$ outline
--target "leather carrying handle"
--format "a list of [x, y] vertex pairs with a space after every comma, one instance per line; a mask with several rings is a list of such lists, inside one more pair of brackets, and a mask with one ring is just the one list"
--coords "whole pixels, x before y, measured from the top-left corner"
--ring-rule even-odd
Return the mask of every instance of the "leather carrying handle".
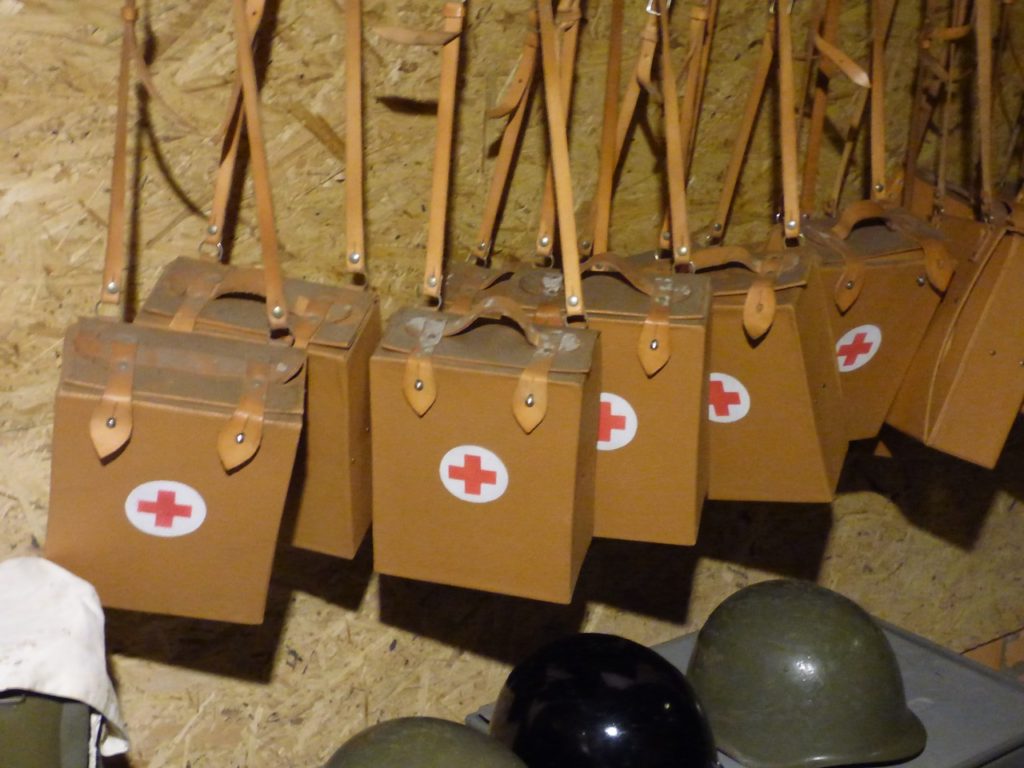
[[482, 319], [507, 319], [513, 322], [532, 346], [537, 347], [543, 344], [542, 334], [531, 319], [529, 314], [516, 302], [506, 296], [490, 295], [474, 303], [466, 314], [462, 315], [455, 321], [446, 323], [442, 335], [446, 337], [454, 336], [465, 332]]

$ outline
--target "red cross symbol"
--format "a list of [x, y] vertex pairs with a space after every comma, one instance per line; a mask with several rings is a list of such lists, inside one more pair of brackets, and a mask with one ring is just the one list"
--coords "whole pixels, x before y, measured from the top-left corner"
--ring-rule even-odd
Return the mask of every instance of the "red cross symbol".
[[192, 514], [192, 507], [188, 505], [180, 505], [176, 503], [176, 494], [172, 491], [159, 490], [155, 501], [140, 500], [137, 505], [138, 512], [155, 513], [154, 526], [162, 528], [169, 528], [173, 526], [174, 521], [177, 517], [190, 518]]
[[709, 383], [709, 403], [714, 410], [716, 416], [723, 417], [728, 417], [732, 406], [741, 404], [742, 400], [741, 396], [738, 392], [726, 390], [723, 381], [716, 379], [712, 379]]
[[448, 467], [448, 478], [464, 481], [465, 494], [480, 495], [483, 484], [492, 485], [497, 484], [497, 472], [483, 469], [480, 455], [465, 454], [463, 467], [452, 465]]
[[843, 359], [841, 365], [845, 368], [853, 366], [861, 355], [869, 354], [873, 349], [874, 345], [867, 340], [867, 333], [863, 332], [858, 332], [850, 343], [840, 346], [837, 350], [837, 355]]
[[613, 412], [612, 403], [602, 400], [600, 404], [599, 431], [598, 438], [600, 442], [607, 442], [611, 440], [613, 430], [623, 430], [627, 428], [627, 419], [625, 415], [618, 415]]

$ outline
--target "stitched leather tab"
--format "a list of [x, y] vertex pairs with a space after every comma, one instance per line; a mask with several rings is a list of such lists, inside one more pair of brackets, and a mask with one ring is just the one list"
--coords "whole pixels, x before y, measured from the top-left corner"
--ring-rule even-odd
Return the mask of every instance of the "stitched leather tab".
[[265, 417], [266, 401], [270, 378], [269, 364], [262, 361], [249, 360], [246, 375], [242, 385], [243, 390], [237, 408], [232, 416], [221, 429], [218, 439], [218, 452], [222, 465], [227, 472], [234, 471], [252, 459], [260, 448]]
[[445, 321], [440, 318], [428, 318], [423, 321], [416, 347], [408, 357], [403, 379], [403, 392], [408, 403], [419, 416], [423, 416], [432, 406], [437, 396], [437, 387], [431, 357], [434, 349], [442, 340], [445, 330]]
[[637, 351], [641, 365], [648, 377], [652, 377], [660, 371], [667, 363], [671, 356], [671, 345], [669, 327], [670, 294], [661, 294], [654, 297], [649, 314], [645, 319], [638, 342]]
[[945, 292], [948, 287], [955, 269], [955, 263], [944, 244], [939, 240], [931, 238], [920, 238], [919, 243], [924, 253], [926, 275], [930, 283], [941, 292]]
[[533, 359], [520, 375], [513, 398], [512, 406], [513, 414], [517, 422], [526, 434], [531, 434], [543, 420], [546, 415], [548, 404], [548, 377], [558, 340], [549, 337], [561, 334], [544, 334], [544, 342], [534, 355]]
[[90, 437], [99, 458], [103, 461], [120, 450], [130, 439], [133, 427], [132, 406], [132, 393], [136, 360], [137, 344], [133, 341], [115, 341], [111, 345], [110, 369], [108, 381], [105, 390], [90, 419]]

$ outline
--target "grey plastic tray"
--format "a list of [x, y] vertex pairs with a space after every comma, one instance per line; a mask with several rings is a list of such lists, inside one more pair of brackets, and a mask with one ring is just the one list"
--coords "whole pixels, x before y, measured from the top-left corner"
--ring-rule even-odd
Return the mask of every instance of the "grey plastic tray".
[[[1024, 686], [1009, 677], [1001, 675], [918, 636], [889, 625], [883, 626], [900, 664], [909, 705], [926, 727], [928, 739], [924, 752], [915, 759], [899, 764], [900, 768], [1024, 768]], [[685, 671], [697, 635], [689, 634], [653, 648], [680, 669]], [[466, 718], [467, 724], [482, 731], [487, 730], [493, 705], [487, 705]], [[720, 755], [722, 768], [743, 768], [740, 764], [724, 755]]]

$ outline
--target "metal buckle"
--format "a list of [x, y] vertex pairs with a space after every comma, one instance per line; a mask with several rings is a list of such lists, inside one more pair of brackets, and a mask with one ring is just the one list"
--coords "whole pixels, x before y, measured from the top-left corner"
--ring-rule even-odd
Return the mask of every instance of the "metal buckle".
[[[657, 0], [647, 0], [646, 7], [646, 12], [652, 15], [659, 16], [660, 14], [657, 9]], [[665, 8], [667, 12], [670, 9], [672, 4], [672, 0], [665, 0]]]

